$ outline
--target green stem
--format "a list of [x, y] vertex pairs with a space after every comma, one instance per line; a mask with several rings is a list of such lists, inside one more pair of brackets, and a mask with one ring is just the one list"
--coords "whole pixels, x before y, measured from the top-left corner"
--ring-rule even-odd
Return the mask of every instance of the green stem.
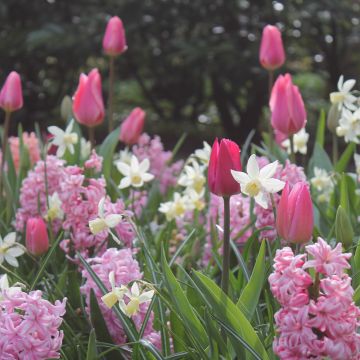
[[290, 158], [291, 162], [295, 164], [296, 162], [294, 147], [294, 135], [291, 135], [289, 139], [290, 143]]
[[109, 62], [109, 88], [108, 109], [108, 120], [109, 118], [108, 127], [109, 133], [112, 132], [113, 128], [113, 105], [114, 89], [115, 71], [114, 73], [115, 63], [115, 58], [111, 55]]
[[91, 149], [94, 149], [95, 145], [95, 136], [94, 127], [90, 126], [92, 127], [88, 127], [88, 130], [89, 140], [91, 144]]
[[4, 174], [4, 170], [6, 159], [6, 155], [8, 139], [8, 135], [9, 131], [10, 123], [11, 112], [7, 111], [5, 113], [4, 129], [3, 131], [2, 148], [2, 152], [1, 167], [0, 186], [0, 193], [2, 193], [3, 180]]
[[[268, 90], [269, 104], [270, 102], [271, 94], [273, 86], [274, 80], [274, 72], [270, 70], [269, 72], [268, 70]], [[271, 117], [268, 121], [269, 142], [270, 151], [271, 149], [272, 151], [273, 139], [274, 133], [272, 128], [271, 121]]]
[[229, 280], [230, 255], [230, 197], [224, 195], [223, 199], [224, 203], [224, 225], [223, 248], [223, 265], [221, 283], [221, 287], [225, 294], [228, 294]]
[[338, 159], [338, 138], [336, 134], [333, 134], [332, 137], [332, 152], [333, 164], [335, 165], [337, 163]]

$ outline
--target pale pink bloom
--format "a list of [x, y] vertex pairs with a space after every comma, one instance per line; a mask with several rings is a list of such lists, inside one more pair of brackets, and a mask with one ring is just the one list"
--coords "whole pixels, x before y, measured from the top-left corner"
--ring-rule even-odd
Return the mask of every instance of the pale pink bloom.
[[[111, 291], [111, 286], [109, 278], [110, 272], [114, 272], [114, 278], [116, 286], [127, 285], [131, 282], [142, 279], [143, 275], [140, 271], [139, 264], [133, 257], [132, 251], [128, 249], [119, 250], [114, 248], [110, 248], [105, 251], [102, 256], [87, 259], [94, 271], [109, 291]], [[82, 276], [86, 280], [80, 291], [86, 296], [86, 311], [90, 314], [90, 290], [93, 290], [97, 299], [103, 316], [108, 328], [110, 334], [116, 344], [123, 344], [127, 342], [127, 338], [120, 321], [112, 309], [108, 308], [101, 299], [103, 294], [93, 280], [86, 270], [82, 270]], [[154, 315], [152, 311], [145, 329], [144, 338], [150, 341], [154, 341], [154, 346], [161, 347], [161, 342], [157, 332], [153, 329], [153, 323]], [[132, 317], [137, 329], [140, 329], [147, 311], [149, 303], [144, 303], [140, 305], [140, 311]]]
[[285, 53], [281, 36], [279, 29], [276, 26], [268, 25], [264, 27], [261, 40], [259, 59], [262, 66], [268, 70], [272, 71], [282, 66], [285, 61]]
[[6, 112], [12, 112], [21, 109], [23, 105], [23, 99], [21, 81], [20, 76], [16, 71], [12, 71], [8, 76], [0, 92], [0, 107]]
[[335, 275], [341, 275], [345, 269], [351, 268], [347, 260], [351, 258], [351, 253], [342, 253], [342, 244], [339, 242], [333, 250], [322, 238], [318, 237], [316, 244], [306, 246], [306, 251], [314, 258], [311, 260], [309, 260], [305, 263], [304, 268], [314, 268], [318, 272], [328, 276]]
[[320, 283], [320, 287], [324, 293], [327, 297], [336, 300], [345, 306], [347, 306], [352, 303], [352, 299], [354, 291], [351, 285], [351, 278], [347, 274], [343, 274], [341, 278], [337, 275], [333, 275], [327, 278], [321, 279]]
[[133, 145], [137, 143], [141, 134], [142, 134], [144, 126], [146, 114], [144, 110], [139, 107], [135, 107], [130, 114], [122, 123], [120, 129], [119, 140], [128, 145]]
[[91, 127], [97, 126], [103, 122], [105, 114], [102, 92], [101, 76], [96, 68], [90, 72], [88, 76], [84, 74], [80, 75], [78, 87], [73, 98], [73, 112], [76, 120], [81, 124]]
[[290, 74], [285, 74], [278, 77], [274, 85], [272, 90], [269, 104], [272, 115], [271, 116], [271, 124], [274, 129], [288, 136], [295, 134], [305, 126], [306, 122], [306, 112], [302, 97], [298, 87], [294, 85]]
[[84, 167], [87, 169], [93, 169], [97, 172], [101, 172], [102, 168], [103, 161], [103, 157], [98, 155], [95, 150], [96, 149], [93, 149], [89, 159], [86, 162], [85, 160]]
[[104, 36], [103, 41], [103, 48], [105, 53], [110, 56], [117, 56], [127, 50], [126, 38], [125, 37], [125, 32], [122, 21], [118, 16], [113, 16], [108, 22]]

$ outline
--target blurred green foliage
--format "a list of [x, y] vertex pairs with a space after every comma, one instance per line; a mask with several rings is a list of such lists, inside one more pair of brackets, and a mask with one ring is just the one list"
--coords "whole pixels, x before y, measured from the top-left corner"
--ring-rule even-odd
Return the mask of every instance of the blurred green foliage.
[[[98, 66], [103, 76], [105, 100], [107, 96], [108, 61], [102, 54], [101, 41], [108, 18], [113, 15], [121, 16], [125, 24], [129, 49], [116, 63], [116, 118], [119, 122], [135, 106], [143, 106], [148, 112], [148, 128], [165, 136], [166, 142], [172, 142], [184, 131], [188, 131], [195, 147], [202, 139], [224, 134], [242, 143], [252, 128], [261, 128], [261, 120], [267, 117], [267, 74], [258, 64], [258, 50], [262, 28], [268, 23], [276, 24], [282, 29], [287, 55], [286, 65], [280, 70], [296, 74], [295, 80], [302, 90], [308, 109], [310, 126], [315, 126], [320, 108], [327, 105], [328, 92], [335, 87], [340, 74], [356, 78], [360, 65], [360, 3], [352, 0], [291, 0], [285, 1], [247, 0], [48, 0], [3, 0], [0, 4], [0, 81], [4, 80], [7, 73], [14, 69], [20, 72], [23, 80], [25, 104], [24, 109], [15, 115], [25, 128], [32, 128], [35, 120], [44, 127], [50, 122], [58, 121], [61, 100], [65, 94], [73, 95], [80, 73]], [[105, 126], [97, 131], [99, 137], [105, 135]]]

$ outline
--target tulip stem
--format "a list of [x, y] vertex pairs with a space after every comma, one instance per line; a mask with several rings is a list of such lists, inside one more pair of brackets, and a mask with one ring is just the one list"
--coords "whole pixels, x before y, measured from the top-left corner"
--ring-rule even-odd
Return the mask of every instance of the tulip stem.
[[8, 140], [8, 135], [10, 124], [10, 122], [11, 112], [7, 111], [5, 113], [5, 117], [3, 133], [2, 146], [2, 152], [1, 167], [0, 186], [0, 192], [2, 193], [3, 180], [5, 163], [6, 161], [6, 156]]
[[89, 140], [91, 144], [91, 149], [94, 149], [95, 145], [95, 136], [94, 127], [92, 126], [87, 128], [89, 129], [88, 130]]
[[[268, 73], [268, 87], [269, 105], [270, 103], [271, 93], [272, 91], [274, 79], [274, 72], [271, 70], [269, 70]], [[273, 136], [274, 136], [272, 127], [271, 122], [271, 117], [268, 122], [269, 141], [269, 146], [271, 151], [272, 147], [273, 141]]]
[[291, 162], [295, 164], [296, 163], [294, 147], [294, 135], [292, 135], [289, 137], [290, 145], [290, 158]]
[[332, 152], [333, 164], [335, 165], [337, 163], [338, 159], [338, 138], [336, 134], [333, 134], [332, 137]]
[[224, 203], [224, 224], [223, 247], [223, 265], [221, 283], [221, 287], [225, 294], [228, 294], [229, 280], [230, 253], [230, 197], [224, 195], [223, 199]]
[[114, 56], [110, 56], [109, 65], [109, 88], [108, 109], [108, 117], [109, 121], [108, 125], [109, 133], [111, 133], [113, 129], [113, 106], [114, 86], [114, 82], [115, 74], [114, 70], [115, 64], [115, 60]]

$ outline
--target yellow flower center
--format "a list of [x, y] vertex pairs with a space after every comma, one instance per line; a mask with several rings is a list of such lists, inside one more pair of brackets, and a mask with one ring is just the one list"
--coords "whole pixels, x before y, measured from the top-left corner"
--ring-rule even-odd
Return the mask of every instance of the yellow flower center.
[[140, 303], [140, 302], [139, 298], [135, 297], [133, 298], [132, 298], [130, 302], [127, 304], [126, 308], [126, 312], [128, 316], [131, 316], [137, 313], [139, 309]]
[[89, 226], [91, 233], [95, 235], [106, 229], [107, 229], [107, 225], [104, 219], [98, 218], [94, 220], [92, 220], [89, 222]]
[[334, 92], [330, 94], [330, 99], [331, 103], [335, 104], [339, 103], [343, 101], [345, 97], [341, 92]]
[[72, 144], [76, 144], [78, 139], [78, 137], [76, 133], [72, 133], [70, 134], [65, 134], [63, 139], [65, 144], [69, 144], [68, 145]]
[[140, 185], [142, 181], [142, 177], [138, 174], [133, 174], [131, 177], [131, 182], [134, 186], [139, 185]]
[[261, 185], [259, 181], [256, 179], [254, 179], [247, 183], [245, 187], [245, 191], [250, 195], [248, 196], [254, 197], [258, 195], [261, 189]]
[[180, 216], [184, 214], [185, 210], [185, 209], [182, 203], [180, 202], [176, 202], [174, 208], [174, 212], [175, 216]]

